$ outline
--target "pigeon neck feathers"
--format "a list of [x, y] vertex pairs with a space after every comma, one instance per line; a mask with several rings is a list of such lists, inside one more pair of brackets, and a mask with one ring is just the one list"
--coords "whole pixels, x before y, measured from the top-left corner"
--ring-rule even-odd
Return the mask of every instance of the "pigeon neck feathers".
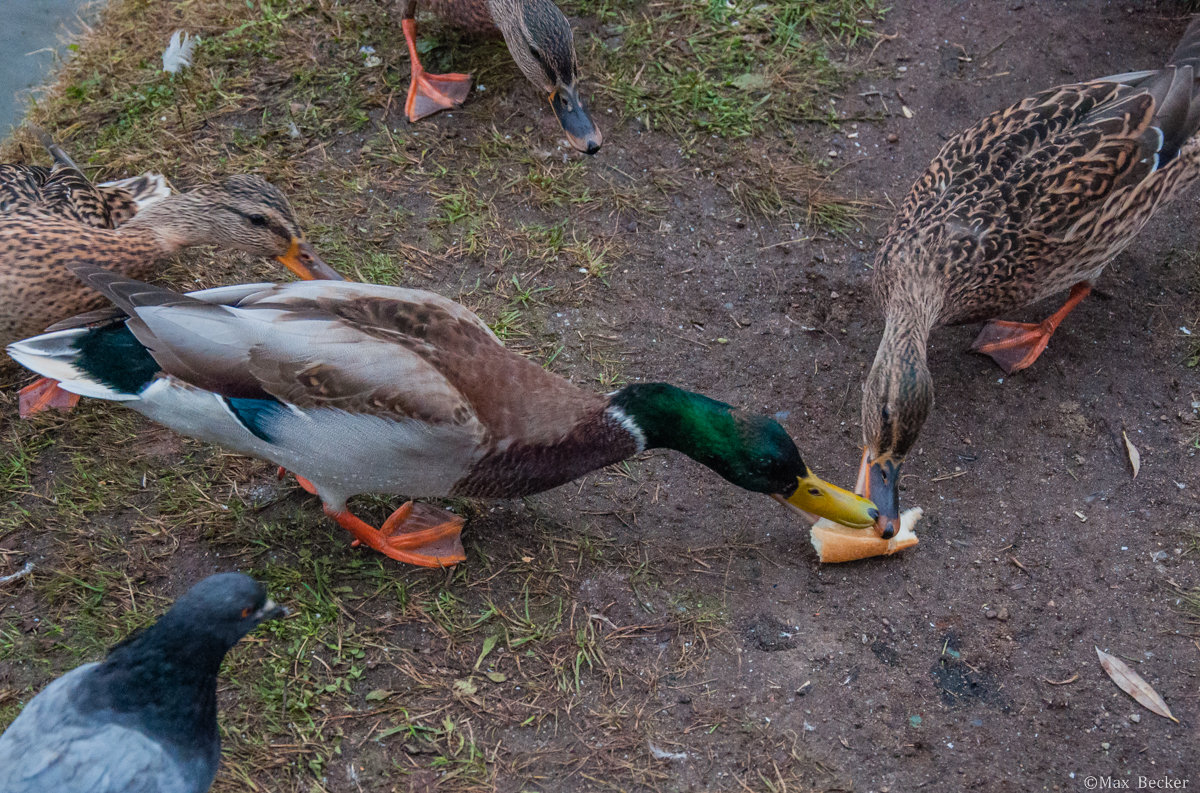
[[273, 618], [283, 611], [266, 598], [265, 590], [258, 583], [240, 573], [215, 574], [196, 585], [153, 625], [132, 635], [112, 648], [105, 660], [96, 667], [81, 698], [80, 709], [110, 712], [114, 720], [166, 742], [173, 743], [184, 753], [219, 754], [216, 695], [217, 677], [225, 654], [246, 634], [264, 619]]
[[150, 735], [188, 747], [199, 748], [217, 740], [216, 699], [217, 676], [224, 656], [237, 640], [228, 641], [195, 624], [177, 606], [155, 624], [132, 635], [114, 647], [95, 670], [81, 706], [87, 709], [106, 710], [135, 717], [137, 728]]

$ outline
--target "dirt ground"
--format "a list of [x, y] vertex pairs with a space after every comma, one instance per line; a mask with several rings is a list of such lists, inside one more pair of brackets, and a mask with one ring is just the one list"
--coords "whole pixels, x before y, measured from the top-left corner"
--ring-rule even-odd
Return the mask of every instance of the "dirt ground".
[[[235, 653], [222, 695], [227, 750], [219, 790], [699, 790], [820, 791], [1087, 790], [1089, 776], [1200, 781], [1200, 569], [1200, 371], [1195, 362], [1200, 325], [1197, 195], [1164, 208], [1067, 321], [1034, 367], [1011, 378], [967, 350], [977, 326], [936, 330], [929, 348], [938, 404], [905, 468], [903, 502], [924, 507], [920, 546], [895, 557], [821, 568], [800, 525], [770, 501], [739, 492], [681, 456], [658, 452], [524, 502], [466, 503], [468, 561], [451, 573], [406, 570], [351, 549], [311, 500], [261, 466], [183, 441], [107, 405], [3, 431], [30, 461], [13, 520], [0, 530], [0, 573], [31, 560], [46, 572], [0, 588], [0, 705], [11, 718], [19, 701], [206, 573], [235, 566], [263, 576], [301, 614]], [[623, 380], [665, 380], [780, 419], [821, 476], [850, 484], [858, 463], [860, 390], [882, 327], [866, 286], [874, 250], [891, 211], [945, 138], [987, 113], [1050, 85], [1161, 65], [1187, 22], [1181, 2], [896, 1], [877, 26], [883, 37], [856, 44], [847, 59], [861, 76], [835, 102], [841, 125], [794, 125], [790, 136], [762, 133], [751, 150], [773, 159], [800, 151], [836, 171], [827, 189], [870, 203], [864, 228], [844, 234], [748, 213], [727, 187], [731, 173], [763, 174], [762, 165], [692, 148], [627, 116], [605, 126], [606, 144], [581, 178], [627, 186], [635, 201], [583, 205], [569, 228], [593, 232], [606, 257], [602, 281], [509, 260], [486, 239], [472, 251], [471, 230], [428, 222], [444, 202], [380, 168], [368, 184], [389, 207], [402, 206], [406, 249], [388, 241], [379, 249], [411, 258], [399, 281], [440, 291], [504, 319], [480, 285], [547, 285], [522, 311], [517, 345], [554, 360], [553, 369], [599, 389]], [[418, 134], [468, 147], [516, 128], [544, 146], [556, 133], [527, 85], [507, 84], [519, 96], [428, 121]], [[363, 154], [367, 133], [347, 133], [302, 158], [289, 192], [321, 187], [301, 212], [316, 219], [337, 188], [330, 169]], [[109, 469], [90, 473], [100, 423], [132, 502], [63, 514], [48, 507], [56, 477], [71, 476], [74, 497], [106, 488]], [[1125, 658], [1165, 698], [1179, 725], [1142, 710], [1101, 672], [1095, 647]], [[373, 202], [357, 230], [372, 242], [390, 236]], [[533, 203], [504, 216], [554, 221], [555, 205]], [[1121, 433], [1141, 451], [1141, 473], [1133, 479]], [[402, 127], [397, 111], [381, 104], [368, 115]], [[410, 140], [404, 168], [425, 168], [417, 153]], [[581, 35], [605, 34], [581, 13]], [[81, 636], [82, 618], [100, 623], [94, 635]], [[644, 189], [657, 197], [653, 210], [639, 204]], [[256, 122], [228, 115], [222, 129]], [[205, 492], [200, 510], [179, 503]]]

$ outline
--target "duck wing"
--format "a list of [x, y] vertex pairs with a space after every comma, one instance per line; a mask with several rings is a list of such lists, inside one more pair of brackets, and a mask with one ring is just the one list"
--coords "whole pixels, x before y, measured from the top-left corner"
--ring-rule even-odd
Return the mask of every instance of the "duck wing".
[[948, 141], [907, 195], [878, 254], [876, 284], [885, 298], [905, 278], [932, 276], [948, 284], [944, 322], [968, 321], [996, 315], [1092, 276], [1134, 237], [1160, 204], [1199, 176], [1200, 145], [1193, 140], [1200, 127], [1200, 18], [1191, 24], [1166, 67], [1051, 88], [993, 114]]
[[106, 295], [129, 315], [128, 328], [168, 375], [205, 390], [230, 398], [278, 400], [306, 412], [325, 408], [392, 419], [411, 418], [434, 424], [465, 424], [475, 419], [474, 409], [440, 369], [474, 353], [505, 352], [485, 325], [465, 308], [428, 292], [345, 282], [298, 282], [229, 293], [237, 300], [219, 305], [131, 279], [90, 264], [69, 265], [84, 282]]

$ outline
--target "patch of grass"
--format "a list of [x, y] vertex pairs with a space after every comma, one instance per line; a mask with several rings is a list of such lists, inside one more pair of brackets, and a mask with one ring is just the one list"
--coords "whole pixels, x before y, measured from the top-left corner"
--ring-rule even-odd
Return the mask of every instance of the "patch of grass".
[[782, 218], [789, 222], [802, 222], [815, 231], [821, 231], [838, 236], [846, 236], [861, 225], [870, 206], [867, 202], [842, 196], [830, 187], [830, 178], [802, 151], [792, 149], [782, 153], [739, 146], [735, 155], [723, 163], [718, 180], [747, 215], [756, 218]]
[[842, 66], [836, 63], [836, 45], [848, 46], [873, 35], [873, 24], [887, 9], [877, 0], [789, 0], [775, 3], [734, 3], [721, 0], [661, 9], [652, 17], [640, 5], [612, 0], [589, 8], [603, 23], [603, 37], [593, 42], [585, 59], [604, 75], [594, 89], [647, 128], [664, 128], [681, 135], [691, 132], [727, 138], [741, 138], [804, 120], [826, 120], [829, 94], [840, 83]]

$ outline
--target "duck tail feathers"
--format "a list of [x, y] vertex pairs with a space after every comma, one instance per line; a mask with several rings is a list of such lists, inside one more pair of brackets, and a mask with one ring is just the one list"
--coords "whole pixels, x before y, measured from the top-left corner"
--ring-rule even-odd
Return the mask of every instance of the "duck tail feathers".
[[1193, 66], [1195, 71], [1200, 71], [1200, 15], [1196, 15], [1193, 19], [1180, 40], [1167, 65], [1183, 66], [1188, 65]]
[[117, 193], [120, 197], [132, 201], [138, 211], [171, 195], [172, 192], [164, 176], [156, 173], [149, 172], [130, 178], [105, 182], [96, 185], [105, 193]]
[[81, 363], [82, 354], [80, 348], [80, 341], [92, 331], [87, 328], [74, 328], [44, 334], [10, 344], [7, 348], [8, 354], [21, 365], [45, 377], [57, 380], [63, 390], [84, 396], [115, 401], [125, 401], [139, 399], [138, 393], [130, 393], [102, 382], [84, 369]]
[[38, 139], [41, 144], [51, 156], [54, 160], [55, 168], [69, 168], [78, 171], [78, 167], [74, 162], [43, 128], [33, 124], [29, 124], [29, 128]]

